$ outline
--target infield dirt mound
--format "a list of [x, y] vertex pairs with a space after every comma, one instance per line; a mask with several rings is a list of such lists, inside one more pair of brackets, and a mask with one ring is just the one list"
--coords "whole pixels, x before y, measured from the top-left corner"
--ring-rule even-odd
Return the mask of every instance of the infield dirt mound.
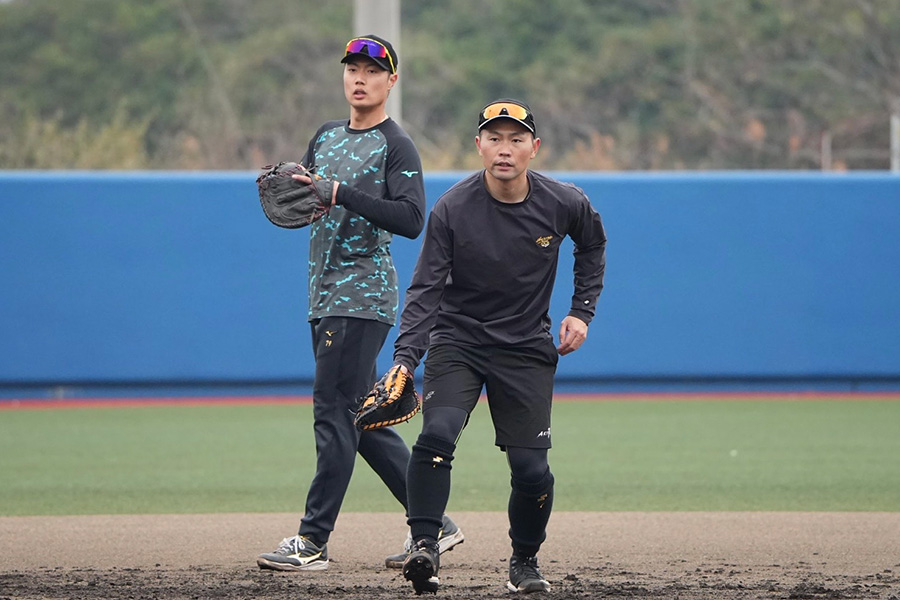
[[[384, 568], [383, 557], [398, 551], [406, 535], [401, 514], [342, 514], [328, 547], [333, 560], [327, 572], [283, 573], [258, 570], [255, 555], [273, 550], [280, 540], [297, 530], [297, 514], [257, 514], [37, 517], [0, 517], [0, 599], [144, 599], [260, 598], [294, 600], [309, 598], [374, 600], [417, 597], [398, 571]], [[805, 599], [868, 598], [900, 600], [900, 513], [557, 513], [550, 519], [549, 538], [541, 554], [542, 571], [554, 587], [549, 595], [532, 595], [563, 600], [594, 598], [765, 599]], [[505, 588], [509, 547], [504, 513], [453, 513], [466, 535], [465, 543], [443, 556], [438, 598], [476, 600], [511, 597]]]

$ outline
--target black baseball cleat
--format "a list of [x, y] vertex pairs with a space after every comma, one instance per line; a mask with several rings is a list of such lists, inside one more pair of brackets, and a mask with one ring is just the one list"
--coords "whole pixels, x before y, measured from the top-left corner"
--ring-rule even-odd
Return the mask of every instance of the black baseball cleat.
[[[437, 540], [441, 554], [451, 550], [466, 539], [462, 531], [449, 516], [445, 515], [442, 517], [443, 525], [439, 533]], [[413, 550], [414, 545], [411, 535], [408, 533], [404, 546], [403, 552], [386, 557], [384, 565], [388, 568], [394, 568], [401, 569], [406, 559]]]
[[537, 592], [550, 592], [550, 584], [543, 576], [538, 568], [536, 556], [528, 557], [522, 557], [514, 554], [510, 559], [508, 588], [510, 592], [522, 592], [526, 593]]
[[437, 542], [433, 540], [421, 539], [414, 546], [412, 552], [408, 555], [403, 564], [402, 571], [405, 578], [412, 582], [416, 594], [420, 595], [425, 591], [436, 595], [439, 585], [438, 575], [440, 550]]

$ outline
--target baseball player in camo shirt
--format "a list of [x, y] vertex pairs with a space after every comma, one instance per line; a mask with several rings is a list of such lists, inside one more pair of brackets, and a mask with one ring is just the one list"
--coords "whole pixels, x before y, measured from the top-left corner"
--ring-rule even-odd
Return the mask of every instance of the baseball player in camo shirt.
[[[549, 467], [551, 399], [558, 357], [577, 350], [584, 341], [604, 282], [606, 237], [601, 218], [581, 189], [527, 169], [540, 146], [531, 109], [522, 102], [505, 99], [490, 103], [479, 114], [479, 133], [475, 141], [485, 169], [457, 183], [438, 200], [428, 219], [423, 246], [407, 293], [393, 362], [412, 373], [427, 352], [424, 369], [422, 431], [412, 449], [407, 480], [409, 491], [408, 520], [415, 546], [403, 565], [403, 573], [418, 593], [438, 591], [439, 547], [437, 540], [451, 488], [451, 466], [456, 446], [482, 391], [486, 391], [495, 431], [495, 442], [506, 454], [512, 478], [508, 514], [512, 547], [507, 587], [514, 592], [548, 591], [551, 587], [538, 568], [537, 555], [545, 536], [553, 499], [554, 479]], [[548, 313], [561, 243], [567, 235], [574, 241], [574, 292], [570, 309], [559, 327], [559, 345], [554, 342]]]
[[[350, 119], [324, 123], [311, 140], [302, 163], [335, 180], [331, 211], [310, 227], [309, 280], [309, 315], [316, 366], [313, 393], [317, 469], [308, 491], [305, 512], [296, 535], [284, 539], [275, 551], [258, 556], [259, 568], [293, 571], [325, 570], [328, 566], [327, 544], [349, 484], [357, 451], [405, 508], [407, 502], [406, 473], [410, 452], [401, 437], [391, 428], [358, 433], [352, 421], [358, 399], [370, 389], [376, 379], [376, 359], [397, 316], [399, 294], [397, 276], [390, 251], [392, 234], [416, 239], [424, 226], [425, 196], [420, 157], [410, 137], [386, 113], [385, 105], [391, 88], [396, 84], [398, 59], [390, 42], [372, 34], [350, 40], [342, 57], [344, 92], [350, 107]], [[450, 519], [443, 518], [440, 535], [443, 551], [464, 540], [461, 531]], [[388, 566], [400, 567], [409, 550], [388, 559]]]

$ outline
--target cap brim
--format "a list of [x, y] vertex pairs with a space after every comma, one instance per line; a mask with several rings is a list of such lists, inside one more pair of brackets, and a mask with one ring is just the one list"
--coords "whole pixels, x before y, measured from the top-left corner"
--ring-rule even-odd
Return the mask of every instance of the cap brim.
[[352, 53], [342, 57], [341, 63], [346, 63], [355, 58], [363, 58], [372, 61], [384, 70], [391, 72], [391, 67], [389, 62], [384, 58], [376, 58], [364, 53]]

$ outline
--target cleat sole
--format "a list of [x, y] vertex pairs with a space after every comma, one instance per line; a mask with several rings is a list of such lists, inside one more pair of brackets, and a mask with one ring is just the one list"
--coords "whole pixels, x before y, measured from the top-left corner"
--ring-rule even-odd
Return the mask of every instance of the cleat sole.
[[436, 594], [439, 587], [439, 579], [435, 574], [435, 567], [431, 560], [423, 556], [419, 556], [407, 561], [403, 566], [403, 573], [405, 578], [412, 582], [416, 594], [429, 593]]
[[316, 571], [327, 570], [329, 561], [316, 561], [306, 564], [300, 565], [296, 564], [270, 560], [262, 557], [257, 558], [257, 564], [261, 569], [265, 569], [281, 571]]

